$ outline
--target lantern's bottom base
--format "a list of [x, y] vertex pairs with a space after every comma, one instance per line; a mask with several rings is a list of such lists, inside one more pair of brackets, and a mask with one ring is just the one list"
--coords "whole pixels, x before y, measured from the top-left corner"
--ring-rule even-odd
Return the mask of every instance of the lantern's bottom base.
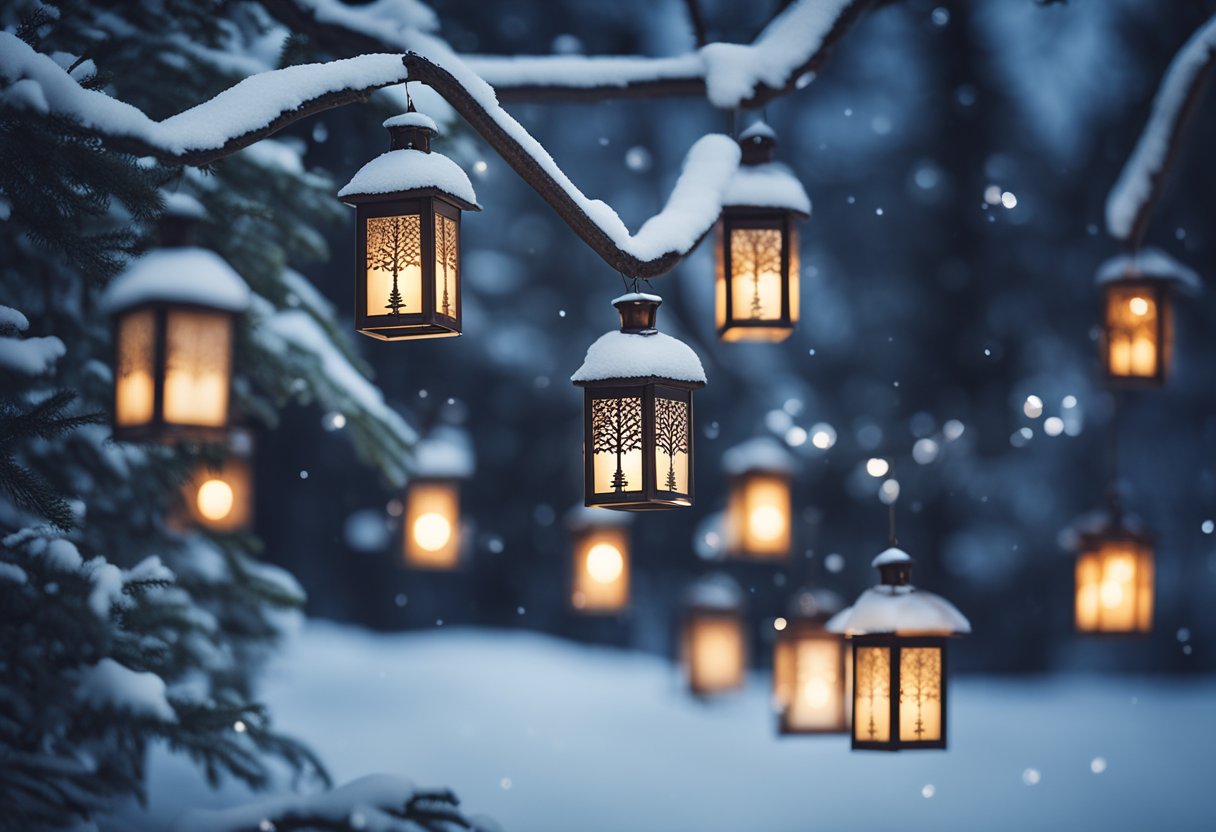
[[230, 431], [227, 425], [222, 427], [166, 424], [162, 422], [153, 424], [118, 426], [112, 427], [112, 439], [119, 442], [173, 444], [191, 442], [202, 444], [227, 444]]
[[794, 327], [778, 325], [774, 326], [740, 326], [736, 325], [726, 327], [719, 330], [719, 338], [725, 342], [744, 342], [748, 341], [773, 343], [784, 341], [792, 335]]
[[624, 503], [620, 502], [605, 503], [588, 500], [584, 503], [588, 507], [594, 507], [614, 510], [635, 512], [664, 510], [691, 507], [692, 501], [688, 498], [675, 498], [668, 500], [661, 500], [641, 501]]
[[945, 740], [939, 741], [909, 742], [874, 743], [853, 741], [851, 750], [872, 751], [883, 751], [890, 752], [920, 750], [946, 750], [947, 746]]
[[1094, 637], [1100, 639], [1146, 639], [1151, 636], [1153, 631], [1151, 626], [1141, 628], [1137, 627], [1118, 629], [1075, 626], [1075, 632], [1081, 637]]
[[802, 735], [809, 736], [835, 735], [848, 736], [852, 729], [847, 725], [832, 727], [813, 728], [807, 727], [799, 727], [787, 724], [784, 720], [778, 719], [778, 735], [783, 736], [798, 736]]
[[1107, 384], [1112, 387], [1120, 389], [1135, 390], [1158, 389], [1165, 387], [1166, 383], [1166, 377], [1164, 373], [1158, 373], [1154, 375], [1135, 375], [1114, 373], [1108, 370], [1104, 375]]
[[389, 341], [439, 338], [460, 336], [462, 331], [431, 324], [391, 327], [374, 327], [358, 329], [360, 333], [379, 340]]

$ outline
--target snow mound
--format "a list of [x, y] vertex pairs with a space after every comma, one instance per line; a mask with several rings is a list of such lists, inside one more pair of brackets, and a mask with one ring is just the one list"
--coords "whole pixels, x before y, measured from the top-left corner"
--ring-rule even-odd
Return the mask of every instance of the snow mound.
[[905, 551], [897, 547], [890, 547], [879, 554], [871, 561], [871, 565], [876, 568], [886, 565], [901, 563], [914, 563], [913, 558]]
[[165, 685], [162, 679], [154, 673], [134, 671], [108, 657], [81, 671], [77, 686], [77, 697], [96, 706], [107, 706], [116, 710], [126, 711], [138, 716], [146, 716], [164, 722], [176, 722], [177, 715], [165, 697]]
[[413, 470], [417, 476], [459, 479], [466, 479], [472, 476], [475, 470], [475, 459], [471, 443], [466, 432], [453, 426], [442, 426], [435, 429], [415, 446]]
[[383, 128], [416, 127], [427, 129], [438, 135], [439, 129], [435, 121], [429, 116], [423, 113], [415, 112], [406, 112], [386, 119], [382, 124]]
[[433, 188], [472, 206], [472, 210], [478, 210], [475, 193], [467, 174], [452, 160], [441, 154], [409, 149], [388, 151], [364, 165], [338, 193], [339, 198], [393, 194], [406, 191]]
[[1171, 280], [1190, 293], [1198, 292], [1202, 286], [1202, 281], [1197, 273], [1160, 249], [1148, 247], [1131, 254], [1124, 254], [1113, 257], [1103, 262], [1096, 273], [1095, 280], [1098, 285], [1125, 280], [1134, 280], [1147, 277]]
[[239, 313], [248, 308], [252, 296], [248, 285], [225, 260], [213, 251], [195, 247], [154, 249], [137, 259], [109, 285], [102, 299], [102, 308], [112, 314], [145, 302], [164, 301], [198, 304]]
[[589, 347], [583, 365], [570, 377], [575, 384], [596, 381], [653, 377], [703, 385], [707, 379], [699, 358], [693, 350], [681, 341], [660, 332], [645, 335], [612, 331], [601, 336]]
[[161, 196], [165, 204], [164, 215], [199, 220], [205, 220], [208, 216], [206, 210], [199, 200], [188, 194], [179, 192], [161, 191]]
[[712, 573], [693, 582], [685, 592], [684, 601], [686, 607], [727, 611], [740, 609], [743, 605], [744, 594], [739, 584], [731, 577], [723, 573]]
[[641, 301], [648, 301], [658, 303], [662, 302], [662, 297], [654, 294], [636, 292], [630, 292], [613, 299], [612, 305], [615, 306], [619, 303], [623, 303]]
[[793, 459], [783, 445], [770, 437], [757, 437], [734, 446], [725, 452], [722, 459], [722, 468], [727, 475], [739, 475], [754, 471], [766, 471], [788, 473], [793, 471]]
[[722, 196], [722, 206], [773, 208], [793, 211], [806, 216], [811, 215], [812, 203], [802, 184], [786, 165], [776, 162], [753, 165], [740, 165], [727, 184]]
[[758, 120], [739, 134], [739, 141], [743, 142], [756, 137], [766, 138], [776, 141], [776, 136], [775, 131], [768, 123], [763, 120]]
[[968, 620], [949, 602], [937, 595], [908, 586], [878, 585], [865, 591], [852, 606], [833, 617], [828, 623], [828, 630], [852, 636], [876, 633], [897, 633], [903, 635], [950, 635], [971, 633], [971, 626]]
[[0, 369], [26, 376], [39, 376], [50, 372], [56, 364], [66, 353], [66, 347], [58, 337], [50, 336], [20, 338], [0, 337]]

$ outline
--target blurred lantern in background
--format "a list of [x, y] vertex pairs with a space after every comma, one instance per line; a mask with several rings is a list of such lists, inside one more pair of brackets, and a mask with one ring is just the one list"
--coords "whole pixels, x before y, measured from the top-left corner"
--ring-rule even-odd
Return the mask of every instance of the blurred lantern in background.
[[773, 680], [775, 704], [779, 713], [779, 729], [782, 734], [848, 733], [851, 714], [852, 670], [848, 646], [842, 634], [826, 629], [829, 619], [843, 608], [842, 600], [832, 592], [803, 590], [794, 597], [788, 618], [777, 619], [782, 625], [777, 632], [774, 650]]
[[630, 514], [580, 506], [571, 510], [567, 519], [572, 538], [571, 593], [571, 606], [578, 612], [592, 614], [615, 613], [627, 609], [630, 598], [630, 536], [629, 529], [632, 519]]
[[414, 475], [407, 486], [404, 503], [403, 553], [406, 565], [416, 569], [449, 570], [459, 567], [462, 548], [460, 498], [460, 482], [472, 476], [474, 469], [473, 453], [468, 438], [462, 430], [451, 426], [442, 426], [434, 430], [415, 446], [413, 471]]
[[791, 480], [792, 459], [783, 446], [772, 438], [762, 437], [747, 441], [727, 451], [723, 457], [723, 468], [728, 477], [729, 492], [725, 525], [727, 554], [732, 557], [757, 560], [783, 560], [789, 557], [792, 541]]
[[693, 429], [692, 390], [704, 386], [705, 376], [698, 356], [685, 344], [656, 330], [657, 310], [662, 301], [655, 295], [631, 293], [612, 301], [621, 317], [621, 330], [605, 334], [589, 347], [584, 363], [571, 379], [585, 390], [584, 431], [585, 505], [636, 511], [673, 508], [693, 505]]
[[1075, 625], [1078, 632], [1093, 634], [1149, 634], [1152, 630], [1154, 599], [1154, 554], [1151, 537], [1126, 528], [1119, 509], [1114, 508], [1105, 524], [1097, 531], [1081, 533], [1078, 537], [1075, 591]]
[[383, 122], [390, 134], [390, 150], [363, 166], [338, 194], [345, 203], [356, 207], [357, 222], [355, 315], [357, 331], [384, 340], [454, 336], [461, 333], [461, 269], [459, 247], [461, 210], [479, 211], [474, 191], [464, 170], [442, 154], [430, 152], [430, 139], [438, 132], [434, 120], [415, 111], [411, 102], [408, 112]]
[[1107, 261], [1098, 270], [1097, 281], [1104, 291], [1104, 318], [1101, 342], [1101, 349], [1104, 371], [1109, 382], [1118, 386], [1137, 386], [1158, 387], [1164, 385], [1170, 370], [1173, 346], [1173, 296], [1176, 287], [1191, 292], [1199, 290], [1200, 282], [1197, 274], [1157, 249], [1145, 249], [1132, 256], [1120, 256]]
[[947, 691], [946, 638], [971, 632], [969, 622], [952, 604], [937, 595], [919, 590], [909, 584], [913, 559], [903, 550], [892, 547], [879, 554], [872, 563], [880, 572], [882, 583], [864, 592], [852, 606], [830, 620], [829, 630], [846, 634], [852, 641], [853, 677], [852, 748], [877, 750], [944, 749], [947, 744]]
[[790, 336], [799, 318], [800, 274], [797, 222], [810, 215], [811, 203], [801, 183], [785, 165], [772, 161], [777, 139], [770, 126], [759, 121], [740, 134], [741, 164], [724, 191], [722, 214], [715, 231], [717, 257], [716, 274], [716, 325], [720, 337], [726, 341], [782, 341]]
[[228, 432], [235, 320], [250, 304], [250, 290], [241, 277], [216, 253], [193, 245], [194, 226], [206, 216], [202, 205], [190, 196], [169, 193], [159, 231], [160, 245], [135, 260], [108, 286], [101, 303], [112, 317], [115, 354], [113, 436], [122, 441], [222, 440]]
[[253, 437], [247, 430], [235, 429], [230, 434], [222, 459], [217, 461], [200, 460], [193, 474], [183, 486], [183, 498], [188, 515], [193, 523], [217, 532], [232, 532], [248, 530], [252, 526], [254, 505], [253, 498], [253, 471], [252, 467]]
[[709, 696], [742, 688], [745, 680], [747, 657], [743, 612], [743, 593], [736, 581], [723, 574], [714, 574], [698, 580], [689, 589], [686, 595], [681, 637], [681, 661], [690, 691], [697, 696]]

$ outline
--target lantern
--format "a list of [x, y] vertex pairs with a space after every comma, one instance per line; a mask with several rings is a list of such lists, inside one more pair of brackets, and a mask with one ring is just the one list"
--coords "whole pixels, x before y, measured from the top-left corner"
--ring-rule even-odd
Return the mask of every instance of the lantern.
[[1173, 297], [1175, 286], [1194, 292], [1199, 287], [1199, 278], [1194, 272], [1158, 249], [1146, 249], [1134, 255], [1117, 257], [1107, 261], [1098, 271], [1097, 282], [1103, 287], [1105, 308], [1101, 344], [1104, 372], [1110, 382], [1117, 385], [1158, 387], [1164, 385], [1170, 368], [1173, 337]]
[[742, 606], [742, 592], [737, 583], [726, 575], [716, 574], [699, 580], [688, 590], [681, 637], [681, 651], [682, 663], [690, 692], [697, 696], [708, 696], [742, 688], [745, 680], [747, 657]]
[[797, 594], [790, 617], [777, 620], [783, 627], [777, 631], [773, 667], [774, 701], [779, 713], [779, 732], [785, 734], [849, 733], [851, 713], [852, 664], [847, 644], [842, 635], [825, 629], [829, 617], [840, 610], [842, 604], [834, 593], [805, 591]]
[[590, 614], [617, 613], [627, 608], [630, 598], [630, 557], [629, 514], [579, 506], [570, 513], [568, 521], [572, 537], [571, 606], [578, 612]]
[[468, 177], [452, 160], [430, 150], [430, 139], [438, 132], [433, 119], [414, 111], [412, 102], [408, 112], [383, 122], [390, 134], [390, 150], [363, 166], [339, 193], [340, 199], [356, 208], [357, 231], [355, 313], [357, 331], [382, 340], [455, 336], [461, 333], [461, 271], [459, 244], [461, 211], [480, 211]]
[[760, 560], [787, 559], [791, 548], [791, 461], [789, 455], [779, 443], [769, 438], [756, 438], [731, 449], [723, 456], [723, 466], [729, 478], [729, 492], [726, 523], [726, 552], [733, 557]]
[[442, 427], [416, 445], [413, 466], [414, 476], [407, 486], [404, 503], [403, 553], [406, 565], [417, 569], [452, 570], [459, 565], [462, 546], [460, 500], [460, 482], [473, 474], [473, 454], [463, 432], [451, 427]]
[[723, 341], [783, 341], [791, 334], [799, 319], [800, 281], [797, 221], [809, 216], [812, 205], [802, 185], [787, 167], [772, 160], [777, 141], [772, 129], [760, 121], [740, 135], [741, 164], [724, 191], [722, 215], [716, 226], [716, 327]]
[[693, 429], [692, 390], [705, 384], [704, 372], [697, 356], [687, 345], [655, 330], [657, 310], [662, 301], [655, 295], [631, 293], [612, 301], [621, 317], [621, 331], [604, 334], [589, 348], [584, 363], [571, 379], [585, 390], [584, 431], [585, 505], [628, 510], [663, 509], [693, 505]]
[[193, 226], [206, 215], [201, 205], [190, 196], [170, 195], [160, 226], [160, 246], [134, 260], [108, 287], [101, 303], [112, 317], [115, 349], [113, 438], [126, 441], [193, 439], [222, 440], [228, 431], [235, 319], [249, 305], [250, 291], [240, 276], [216, 253], [192, 245]]
[[218, 463], [201, 461], [193, 474], [183, 486], [183, 499], [188, 517], [194, 524], [219, 532], [231, 532], [247, 530], [252, 526], [253, 504], [252, 436], [247, 431], [237, 430], [231, 433], [223, 460]]
[[853, 681], [852, 748], [880, 750], [945, 749], [947, 742], [947, 682], [946, 637], [970, 633], [970, 624], [954, 606], [941, 597], [910, 586], [912, 558], [904, 551], [892, 546], [873, 560], [881, 575], [881, 584], [864, 592], [853, 606], [831, 619], [827, 628], [848, 635], [852, 643]]
[[1075, 625], [1078, 632], [1094, 634], [1149, 634], [1152, 630], [1154, 595], [1154, 554], [1151, 537], [1126, 529], [1119, 514], [1115, 512], [1111, 521], [1100, 531], [1080, 534], [1076, 566], [1075, 603]]

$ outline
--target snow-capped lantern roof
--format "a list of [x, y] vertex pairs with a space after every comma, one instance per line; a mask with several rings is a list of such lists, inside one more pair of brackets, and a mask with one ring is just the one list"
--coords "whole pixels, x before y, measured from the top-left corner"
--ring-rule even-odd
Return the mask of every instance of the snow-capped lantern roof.
[[1133, 281], [1149, 279], [1169, 281], [1189, 293], [1198, 293], [1202, 287], [1202, 281], [1195, 271], [1183, 264], [1161, 249], [1148, 247], [1129, 254], [1118, 255], [1103, 262], [1096, 273], [1095, 282], [1100, 285], [1124, 281]]
[[430, 139], [439, 132], [434, 119], [415, 111], [411, 102], [409, 111], [382, 122], [390, 135], [390, 150], [365, 164], [338, 193], [339, 198], [348, 204], [370, 201], [381, 201], [391, 198], [407, 198], [412, 192], [437, 191], [464, 211], [480, 211], [472, 184], [462, 168], [446, 156], [431, 151]]
[[415, 445], [412, 469], [415, 476], [423, 478], [466, 479], [472, 476], [475, 470], [475, 458], [470, 440], [466, 432], [453, 426], [441, 426], [434, 429]]
[[743, 208], [763, 208], [790, 211], [805, 217], [810, 215], [812, 208], [811, 201], [802, 184], [788, 167], [772, 159], [777, 143], [774, 131], [764, 121], [759, 121], [740, 134], [738, 140], [741, 150], [741, 163], [725, 187], [722, 198], [722, 207]]
[[243, 312], [249, 307], [252, 295], [247, 283], [222, 257], [210, 250], [192, 246], [154, 249], [135, 259], [110, 284], [103, 295], [101, 305], [105, 312], [112, 314], [146, 303], [166, 302], [202, 306], [235, 313]]
[[723, 454], [722, 466], [725, 473], [733, 477], [753, 472], [768, 472], [788, 474], [793, 472], [793, 459], [791, 455], [781, 443], [770, 437], [755, 437], [732, 447]]
[[918, 589], [910, 584], [910, 574], [914, 560], [903, 550], [893, 546], [876, 556], [871, 564], [880, 570], [882, 583], [865, 591], [852, 606], [832, 617], [826, 625], [828, 630], [852, 636], [879, 633], [890, 633], [902, 635], [960, 635], [972, 632], [970, 623], [954, 605], [938, 595]]
[[709, 574], [694, 581], [686, 590], [684, 596], [684, 605], [691, 610], [705, 610], [725, 612], [732, 612], [742, 610], [744, 594], [739, 584], [728, 575], [719, 572]]
[[699, 387], [705, 384], [706, 378], [700, 359], [688, 345], [655, 329], [657, 310], [662, 301], [656, 294], [630, 293], [614, 299], [613, 304], [621, 316], [621, 329], [602, 335], [588, 349], [584, 362], [570, 378], [576, 385], [591, 382], [651, 378], [678, 382]]
[[565, 514], [565, 524], [571, 531], [581, 531], [589, 528], [609, 526], [623, 526], [631, 524], [633, 519], [633, 514], [628, 512], [615, 511], [599, 507], [589, 507], [578, 503]]

